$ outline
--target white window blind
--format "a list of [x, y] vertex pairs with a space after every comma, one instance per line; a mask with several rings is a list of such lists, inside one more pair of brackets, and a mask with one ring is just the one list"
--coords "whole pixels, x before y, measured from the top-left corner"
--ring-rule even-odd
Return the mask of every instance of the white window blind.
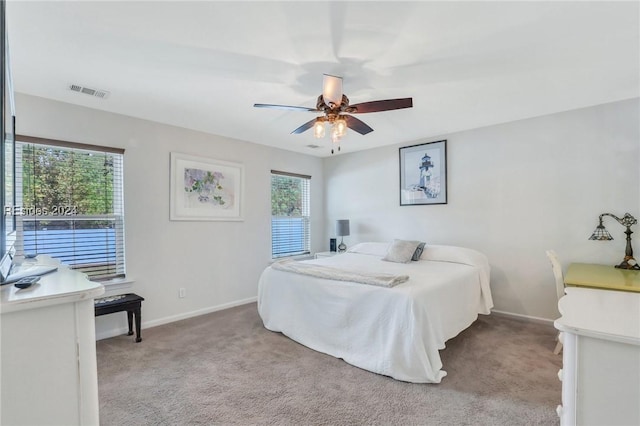
[[18, 136], [16, 143], [16, 204], [13, 210], [16, 220], [16, 253], [26, 255], [47, 254], [87, 274], [91, 279], [102, 280], [125, 276], [124, 237], [123, 178], [123, 150]]
[[272, 258], [306, 254], [310, 254], [310, 183], [311, 177], [272, 170], [271, 174], [272, 236]]

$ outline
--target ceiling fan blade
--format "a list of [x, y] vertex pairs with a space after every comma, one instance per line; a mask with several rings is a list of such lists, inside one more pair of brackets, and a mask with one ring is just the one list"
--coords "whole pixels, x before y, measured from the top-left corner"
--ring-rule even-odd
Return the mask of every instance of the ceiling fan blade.
[[342, 85], [342, 77], [339, 77], [326, 74], [323, 74], [323, 99], [326, 105], [332, 103], [337, 106], [341, 105], [343, 92]]
[[362, 121], [352, 116], [348, 115], [341, 115], [340, 117], [345, 119], [348, 127], [362, 135], [366, 135], [374, 130]]
[[257, 103], [253, 106], [259, 108], [267, 108], [282, 109], [294, 111], [302, 111], [315, 112], [319, 112], [317, 109], [313, 108], [304, 107], [296, 106], [283, 105], [267, 104], [261, 104]]
[[307, 122], [291, 132], [291, 134], [300, 134], [313, 127], [317, 119], [315, 118]]
[[383, 100], [367, 102], [351, 105], [348, 110], [349, 113], [364, 113], [379, 112], [398, 109], [410, 108], [413, 106], [412, 102], [412, 98], [402, 98], [396, 99]]

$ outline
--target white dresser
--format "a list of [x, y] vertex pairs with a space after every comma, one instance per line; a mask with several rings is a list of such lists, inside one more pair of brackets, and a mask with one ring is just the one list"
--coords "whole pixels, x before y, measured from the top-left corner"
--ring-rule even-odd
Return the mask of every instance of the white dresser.
[[562, 316], [554, 324], [563, 334], [563, 369], [558, 373], [562, 382], [562, 405], [557, 408], [562, 425], [640, 425], [640, 293], [573, 287], [567, 287], [565, 296], [559, 300], [559, 309]]
[[[20, 290], [10, 283], [1, 287], [0, 312], [0, 358], [1, 366], [0, 425], [99, 425], [99, 415], [95, 331], [94, 298], [104, 293], [104, 287], [100, 284], [89, 281], [84, 274], [73, 271], [59, 264], [58, 271], [42, 276], [40, 281], [29, 288]], [[38, 263], [51, 263], [52, 259], [43, 257]]]

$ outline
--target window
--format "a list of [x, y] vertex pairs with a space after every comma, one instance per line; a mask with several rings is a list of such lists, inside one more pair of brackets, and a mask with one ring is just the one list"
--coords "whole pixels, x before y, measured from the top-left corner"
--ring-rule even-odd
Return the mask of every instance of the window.
[[306, 254], [310, 254], [310, 181], [311, 177], [271, 170], [272, 238], [272, 258]]
[[124, 247], [123, 168], [123, 150], [70, 143], [22, 136], [18, 136], [16, 143], [16, 202], [10, 213], [16, 218], [16, 253], [25, 255], [46, 254], [88, 275], [91, 279], [100, 280], [123, 277], [125, 272]]

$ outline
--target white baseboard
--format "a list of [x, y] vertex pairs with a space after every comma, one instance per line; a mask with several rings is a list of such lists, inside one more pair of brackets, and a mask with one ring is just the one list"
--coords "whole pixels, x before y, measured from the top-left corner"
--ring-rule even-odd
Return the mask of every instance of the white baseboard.
[[503, 311], [496, 310], [492, 310], [491, 313], [497, 315], [504, 316], [523, 321], [538, 323], [546, 325], [553, 327], [554, 320], [551, 320], [543, 318], [525, 315], [512, 313]]
[[[234, 307], [258, 301], [256, 296], [250, 298], [244, 299], [228, 303], [194, 311], [184, 313], [150, 321], [142, 322], [141, 326], [142, 330], [161, 325], [194, 317]], [[100, 340], [117, 336], [127, 334], [129, 328], [121, 328], [106, 330], [96, 333], [96, 340]]]

